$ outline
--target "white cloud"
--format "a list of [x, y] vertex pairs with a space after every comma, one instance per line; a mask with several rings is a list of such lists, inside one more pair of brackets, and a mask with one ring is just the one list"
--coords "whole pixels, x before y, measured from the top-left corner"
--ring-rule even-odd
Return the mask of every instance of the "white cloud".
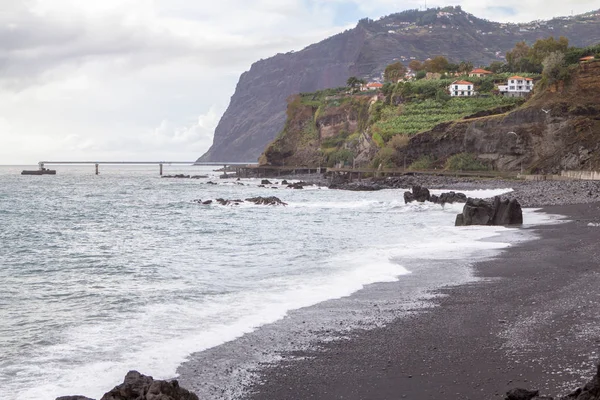
[[[195, 159], [209, 147], [214, 128], [232, 93], [240, 73], [249, 68], [252, 62], [282, 52], [296, 50], [345, 29], [356, 16], [344, 17], [344, 9], [353, 4], [363, 16], [375, 17], [422, 5], [416, 0], [220, 0], [216, 2], [181, 0], [112, 0], [92, 1], [70, 0], [0, 0], [0, 163], [35, 163], [41, 159], [114, 158], [146, 159], [150, 158]], [[597, 2], [584, 0], [565, 2], [535, 0], [528, 2], [506, 0], [502, 6], [518, 8], [520, 20], [586, 11], [598, 7]], [[497, 19], [490, 7], [497, 4], [489, 0], [466, 0], [460, 2], [466, 10], [491, 19]], [[428, 0], [429, 6], [448, 5], [455, 2], [443, 0]]]

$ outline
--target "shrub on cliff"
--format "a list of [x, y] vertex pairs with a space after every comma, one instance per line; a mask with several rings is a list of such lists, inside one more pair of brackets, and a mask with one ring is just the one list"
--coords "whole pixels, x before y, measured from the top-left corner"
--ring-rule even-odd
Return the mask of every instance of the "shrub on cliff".
[[407, 168], [410, 170], [416, 171], [423, 170], [428, 170], [432, 168], [434, 161], [433, 157], [432, 157], [428, 155], [425, 155], [421, 157], [416, 161], [410, 164], [411, 165]]
[[460, 153], [452, 156], [448, 158], [445, 164], [445, 169], [452, 171], [482, 171], [489, 170], [489, 166], [479, 160], [475, 154], [469, 153]]
[[373, 159], [372, 162], [372, 167], [377, 168], [381, 166], [384, 168], [395, 168], [396, 166], [394, 162], [394, 159], [396, 155], [396, 151], [389, 147], [385, 147], [380, 149]]

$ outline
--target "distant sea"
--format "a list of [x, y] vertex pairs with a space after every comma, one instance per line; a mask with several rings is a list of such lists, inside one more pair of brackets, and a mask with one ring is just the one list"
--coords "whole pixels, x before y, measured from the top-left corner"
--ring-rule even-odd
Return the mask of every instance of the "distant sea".
[[[279, 320], [291, 310], [350, 295], [368, 284], [400, 280], [410, 272], [403, 263], [415, 258], [465, 258], [493, 253], [511, 243], [492, 239], [511, 230], [494, 227], [454, 228], [454, 218], [463, 205], [404, 204], [401, 189], [372, 192], [350, 192], [308, 187], [303, 190], [286, 189], [277, 178], [265, 188], [258, 187], [258, 179], [221, 179], [208, 167], [188, 168], [168, 167], [164, 173], [210, 174], [209, 179], [160, 179], [157, 167], [103, 167], [97, 177], [91, 167], [57, 167], [57, 176], [20, 176], [21, 167], [0, 166], [0, 400], [48, 400], [60, 395], [81, 394], [98, 398], [119, 382], [130, 368], [158, 378], [174, 378], [178, 366], [192, 354], [225, 343], [261, 326]], [[274, 195], [288, 203], [288, 207], [199, 205], [191, 200], [232, 199]], [[509, 188], [466, 193], [481, 197], [507, 192]]]

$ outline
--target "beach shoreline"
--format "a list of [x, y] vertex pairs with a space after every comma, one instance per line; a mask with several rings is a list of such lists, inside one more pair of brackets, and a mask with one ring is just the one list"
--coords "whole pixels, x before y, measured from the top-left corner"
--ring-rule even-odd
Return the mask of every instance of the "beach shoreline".
[[518, 244], [492, 259], [477, 263], [473, 267], [479, 282], [447, 287], [436, 291], [435, 308], [427, 307], [379, 328], [361, 331], [356, 329], [344, 340], [322, 342], [310, 349], [288, 355], [291, 360], [263, 366], [258, 381], [244, 398], [256, 400], [267, 399], [436, 399], [445, 398], [468, 399], [500, 399], [512, 387], [527, 387], [553, 394], [568, 392], [589, 379], [599, 358], [600, 350], [600, 318], [596, 314], [596, 306], [599, 299], [600, 273], [597, 269], [600, 253], [596, 248], [600, 235], [600, 203], [543, 207], [543, 212], [568, 216], [569, 222], [557, 225], [541, 225], [534, 228], [539, 239]]

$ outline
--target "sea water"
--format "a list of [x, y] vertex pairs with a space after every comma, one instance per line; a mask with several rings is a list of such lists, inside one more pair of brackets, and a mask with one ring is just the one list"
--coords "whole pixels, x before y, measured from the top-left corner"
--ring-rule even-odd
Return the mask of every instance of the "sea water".
[[[93, 175], [93, 167], [59, 167], [57, 176], [20, 176], [21, 167], [0, 167], [0, 400], [40, 400], [68, 394], [83, 394], [98, 398], [119, 382], [130, 368], [158, 378], [171, 378], [190, 354], [214, 347], [284, 317], [288, 311], [349, 295], [368, 284], [398, 280], [410, 272], [402, 264], [411, 259], [462, 258], [485, 255], [510, 243], [489, 240], [505, 228], [454, 228], [454, 218], [463, 205], [404, 204], [401, 189], [372, 192], [339, 191], [313, 187], [293, 191], [272, 178], [273, 185], [261, 188], [257, 179], [220, 179], [210, 168], [166, 169], [165, 173], [209, 174], [208, 179], [161, 179], [155, 167], [103, 167], [99, 176]], [[241, 199], [256, 196], [278, 196], [287, 206], [262, 206], [245, 203], [237, 206], [201, 205], [192, 200]], [[511, 190], [501, 189], [466, 193], [484, 198]]]

